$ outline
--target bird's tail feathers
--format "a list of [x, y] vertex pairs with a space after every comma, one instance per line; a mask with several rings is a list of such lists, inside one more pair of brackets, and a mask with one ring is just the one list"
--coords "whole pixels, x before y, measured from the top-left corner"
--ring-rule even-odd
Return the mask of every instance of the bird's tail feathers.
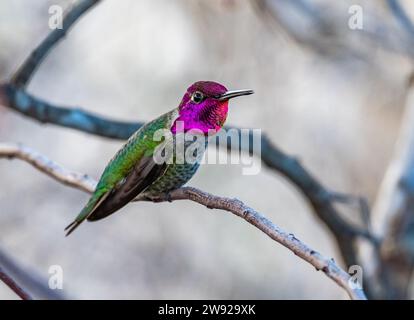
[[107, 193], [103, 193], [105, 194], [98, 193], [100, 194], [94, 194], [90, 199], [87, 204], [81, 211], [74, 221], [67, 226], [64, 230], [67, 231], [66, 236], [68, 236], [86, 219], [95, 211], [106, 197]]
[[84, 220], [79, 221], [75, 220], [67, 226], [64, 230], [64, 231], [68, 231], [67, 232], [65, 236], [69, 236], [81, 223]]

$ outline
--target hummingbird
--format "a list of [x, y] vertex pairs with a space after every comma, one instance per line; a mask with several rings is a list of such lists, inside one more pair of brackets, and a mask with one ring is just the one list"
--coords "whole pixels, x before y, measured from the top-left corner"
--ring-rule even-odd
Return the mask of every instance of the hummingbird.
[[185, 161], [181, 163], [156, 161], [154, 156], [157, 148], [162, 143], [162, 139], [154, 139], [154, 134], [159, 130], [168, 130], [174, 138], [181, 131], [197, 130], [203, 135], [216, 133], [223, 127], [227, 117], [229, 100], [235, 97], [253, 94], [253, 90], [234, 90], [230, 91], [222, 84], [211, 81], [198, 81], [187, 88], [179, 106], [140, 127], [127, 141], [109, 162], [103, 172], [93, 194], [73, 222], [65, 228], [66, 236], [72, 233], [84, 220], [95, 221], [105, 218], [123, 207], [139, 195], [145, 197], [160, 194], [167, 194], [173, 190], [181, 187], [191, 179], [199, 167], [201, 161]]

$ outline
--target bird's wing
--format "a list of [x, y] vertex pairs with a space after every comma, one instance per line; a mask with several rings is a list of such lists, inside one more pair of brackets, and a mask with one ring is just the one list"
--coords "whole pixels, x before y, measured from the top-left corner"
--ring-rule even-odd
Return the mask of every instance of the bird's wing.
[[66, 227], [67, 235], [74, 231], [85, 219], [92, 221], [101, 219], [113, 213], [125, 205], [143, 191], [165, 172], [167, 166], [167, 162], [160, 163], [154, 159], [153, 155], [155, 150], [163, 141], [154, 141], [153, 134], [160, 128], [169, 128], [172, 120], [177, 112], [171, 111], [143, 126], [133, 135], [129, 138], [126, 144], [118, 152], [109, 163], [105, 169], [94, 193], [91, 197], [86, 205], [71, 224]]
[[103, 193], [98, 189], [78, 216], [70, 225], [66, 227], [67, 235], [71, 233], [86, 219], [89, 221], [95, 221], [104, 218], [113, 213], [134, 199], [139, 194], [143, 191], [165, 172], [167, 165], [166, 163], [159, 164], [155, 162], [152, 156], [143, 156], [139, 162], [134, 166], [129, 174], [111, 189]]
[[87, 218], [88, 221], [95, 221], [103, 218], [118, 210], [132, 200], [149, 186], [158, 178], [163, 174], [166, 169], [167, 165], [166, 163], [159, 164], [155, 162], [152, 156], [144, 156], [137, 165], [133, 167], [132, 171], [112, 189], [109, 191], [107, 196], [100, 204]]

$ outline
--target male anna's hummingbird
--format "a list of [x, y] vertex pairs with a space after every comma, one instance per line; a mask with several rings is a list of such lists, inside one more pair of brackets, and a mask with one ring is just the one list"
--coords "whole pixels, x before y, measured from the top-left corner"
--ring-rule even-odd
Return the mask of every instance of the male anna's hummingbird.
[[190, 86], [187, 90], [178, 107], [145, 124], [134, 133], [112, 159], [106, 167], [91, 198], [76, 218], [66, 229], [69, 236], [84, 220], [93, 221], [99, 220], [113, 213], [124, 206], [138, 195], [147, 195], [165, 194], [182, 186], [189, 181], [199, 167], [199, 161], [178, 163], [160, 163], [154, 159], [155, 149], [163, 142], [153, 138], [155, 132], [161, 129], [169, 129], [173, 137], [177, 134], [178, 123], [185, 133], [190, 130], [197, 130], [205, 135], [214, 132], [218, 132], [223, 126], [227, 117], [228, 109], [228, 100], [235, 97], [252, 94], [253, 90], [243, 90], [229, 91], [219, 83], [207, 81], [199, 81]]

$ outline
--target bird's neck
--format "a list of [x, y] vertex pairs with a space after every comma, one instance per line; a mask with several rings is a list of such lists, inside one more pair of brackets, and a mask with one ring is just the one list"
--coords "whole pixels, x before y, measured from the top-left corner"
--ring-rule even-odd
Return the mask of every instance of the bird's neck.
[[180, 131], [187, 132], [191, 130], [195, 131], [201, 131], [205, 135], [217, 133], [223, 126], [226, 120], [228, 111], [228, 101], [224, 101], [208, 106], [202, 106], [191, 108], [184, 108], [179, 110], [178, 115], [172, 126], [171, 131], [175, 134]]

